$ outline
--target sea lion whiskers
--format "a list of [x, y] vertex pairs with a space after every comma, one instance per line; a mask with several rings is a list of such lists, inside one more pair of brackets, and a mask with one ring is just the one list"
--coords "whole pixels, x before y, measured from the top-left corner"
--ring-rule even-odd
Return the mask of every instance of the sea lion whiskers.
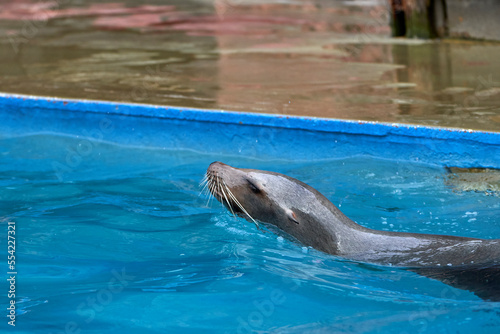
[[228, 186], [225, 183], [223, 179], [222, 182], [228, 193], [230, 197], [237, 206], [250, 218], [255, 225], [259, 228], [259, 224], [258, 223], [247, 211], [230, 190]]
[[200, 196], [206, 191], [210, 192], [209, 191], [208, 186], [208, 176], [205, 174], [202, 180], [199, 185], [199, 187], [202, 187], [201, 192], [200, 190], [199, 196]]
[[205, 174], [201, 182], [200, 181], [199, 187], [203, 187], [202, 188], [198, 196], [200, 196], [203, 194], [204, 194], [208, 195], [208, 199], [206, 205], [208, 207], [213, 198], [212, 194], [213, 190], [213, 186], [209, 179], [209, 178], [208, 174]]
[[209, 198], [208, 198], [206, 206], [208, 207], [215, 196], [213, 195], [215, 190], [215, 184], [212, 179], [211, 175], [208, 174], [208, 172], [205, 176], [206, 182]]
[[[222, 188], [222, 183], [220, 182], [220, 178], [217, 178], [218, 187], [220, 191], [223, 195], [228, 207], [229, 207], [230, 211], [234, 218], [235, 216], [235, 214], [231, 204], [229, 201], [228, 197], [227, 197], [223, 187]], [[224, 186], [228, 192], [230, 192], [229, 191], [228, 187], [224, 184]]]
[[223, 204], [226, 203], [233, 216], [236, 217], [236, 215], [233, 208], [236, 206], [245, 215], [259, 228], [259, 224], [248, 212], [238, 200], [230, 190], [224, 180], [215, 174], [207, 172], [205, 176], [208, 187], [209, 192], [211, 195], [207, 203], [207, 207], [212, 198], [216, 198], [218, 200]]
[[[207, 172], [204, 177], [204, 180], [206, 180], [206, 185], [205, 185], [208, 191], [209, 198], [207, 202], [208, 207], [210, 203], [213, 198], [215, 198], [223, 204], [223, 196], [221, 196], [222, 191], [220, 186], [219, 181], [220, 178], [216, 175]], [[227, 200], [225, 201], [229, 203]]]

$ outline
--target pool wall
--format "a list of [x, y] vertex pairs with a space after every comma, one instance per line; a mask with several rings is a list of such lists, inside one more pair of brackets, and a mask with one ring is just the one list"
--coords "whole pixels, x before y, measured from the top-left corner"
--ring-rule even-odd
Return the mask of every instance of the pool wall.
[[192, 150], [215, 155], [242, 155], [259, 159], [310, 160], [344, 158], [349, 156], [366, 155], [381, 158], [418, 162], [441, 166], [500, 168], [500, 133], [402, 124], [392, 124], [358, 121], [222, 111], [139, 104], [54, 98], [0, 93], [0, 135], [4, 137], [33, 135], [47, 133], [78, 137], [144, 147], [156, 147]]

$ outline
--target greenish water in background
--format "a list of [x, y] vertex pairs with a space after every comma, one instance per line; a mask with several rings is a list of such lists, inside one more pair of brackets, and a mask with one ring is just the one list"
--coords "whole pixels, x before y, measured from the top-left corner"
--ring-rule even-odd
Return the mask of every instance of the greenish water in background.
[[256, 1], [232, 0], [210, 1], [124, 1], [110, 5], [105, 1], [72, 1], [32, 2], [0, 3], [0, 90], [6, 92], [64, 97], [147, 103], [242, 111], [409, 123], [500, 131], [500, 43], [448, 40], [430, 42], [391, 38], [385, 1]]

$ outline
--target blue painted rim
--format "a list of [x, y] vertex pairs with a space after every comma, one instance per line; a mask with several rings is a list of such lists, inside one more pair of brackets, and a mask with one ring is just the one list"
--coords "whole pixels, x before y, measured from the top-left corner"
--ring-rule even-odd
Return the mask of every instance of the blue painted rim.
[[273, 114], [239, 112], [219, 110], [189, 108], [144, 104], [74, 99], [37, 96], [4, 93], [0, 93], [0, 106], [5, 105], [13, 107], [55, 109], [63, 111], [80, 112], [86, 112], [166, 119], [171, 119], [204, 122], [247, 125], [265, 127], [270, 127], [324, 132], [367, 135], [380, 137], [394, 135], [417, 138], [449, 140], [464, 140], [493, 145], [500, 145], [500, 132], [493, 132], [465, 129], [427, 126], [396, 123], [388, 123], [334, 119]]

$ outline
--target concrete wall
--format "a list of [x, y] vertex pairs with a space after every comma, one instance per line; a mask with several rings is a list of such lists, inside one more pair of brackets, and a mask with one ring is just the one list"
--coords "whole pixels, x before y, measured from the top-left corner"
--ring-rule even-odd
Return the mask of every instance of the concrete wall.
[[[472, 39], [489, 40], [500, 41], [500, 0], [388, 0], [393, 12], [392, 22], [393, 36], [405, 36], [409, 38], [417, 37], [417, 38], [454, 37]], [[401, 16], [403, 11], [405, 16]]]
[[500, 41], [500, 0], [447, 0], [449, 33], [453, 37], [459, 37], [480, 39], [495, 40]]

